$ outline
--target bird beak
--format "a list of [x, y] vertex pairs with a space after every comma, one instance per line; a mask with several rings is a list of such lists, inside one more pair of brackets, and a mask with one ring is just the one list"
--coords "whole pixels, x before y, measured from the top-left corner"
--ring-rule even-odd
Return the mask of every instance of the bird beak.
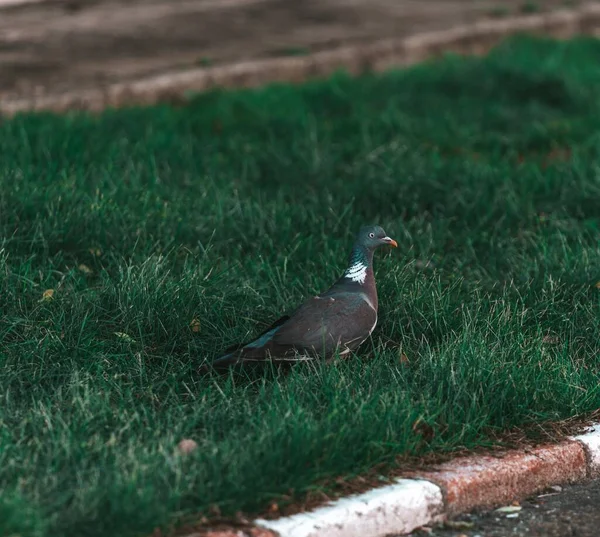
[[384, 237], [382, 240], [391, 246], [396, 247], [398, 246], [397, 242], [389, 237]]

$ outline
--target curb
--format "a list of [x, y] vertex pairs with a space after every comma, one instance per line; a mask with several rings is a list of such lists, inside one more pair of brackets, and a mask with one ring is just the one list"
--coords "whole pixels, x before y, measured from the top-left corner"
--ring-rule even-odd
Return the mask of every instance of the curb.
[[562, 39], [580, 34], [595, 35], [600, 32], [600, 4], [591, 3], [572, 10], [563, 10], [550, 13], [513, 17], [500, 20], [487, 20], [443, 31], [423, 33], [400, 39], [385, 39], [364, 45], [348, 46], [299, 57], [290, 57], [258, 60], [217, 67], [198, 68], [155, 76], [129, 82], [114, 84], [103, 88], [21, 99], [6, 99], [0, 102], [0, 112], [8, 116], [25, 111], [42, 111], [65, 112], [69, 110], [100, 111], [108, 107], [154, 104], [160, 102], [181, 102], [189, 92], [200, 92], [218, 88], [233, 88], [254, 87], [273, 82], [297, 83], [310, 79], [328, 76], [341, 68], [354, 75], [370, 71], [381, 71], [396, 66], [407, 66], [451, 52], [462, 54], [484, 54], [508, 36], [520, 33], [539, 34]]
[[409, 478], [396, 479], [394, 484], [347, 497], [311, 511], [273, 520], [256, 519], [251, 530], [226, 530], [195, 533], [186, 537], [366, 537], [383, 537], [393, 534], [406, 534], [419, 527], [443, 521], [449, 517], [478, 508], [490, 508], [521, 499], [554, 485], [573, 483], [593, 478], [600, 478], [600, 424], [596, 424], [585, 433], [553, 445], [546, 445], [523, 451], [512, 451], [493, 456], [473, 456], [461, 457], [423, 472], [412, 472]]
[[271, 521], [261, 519], [255, 520], [256, 524], [273, 531], [281, 537], [367, 537], [383, 536], [392, 532], [399, 533], [407, 533], [416, 527], [422, 526], [434, 521], [441, 521], [444, 508], [442, 489], [427, 480], [417, 479], [398, 479], [395, 484], [377, 489], [358, 495], [340, 499], [332, 504], [313, 511]]

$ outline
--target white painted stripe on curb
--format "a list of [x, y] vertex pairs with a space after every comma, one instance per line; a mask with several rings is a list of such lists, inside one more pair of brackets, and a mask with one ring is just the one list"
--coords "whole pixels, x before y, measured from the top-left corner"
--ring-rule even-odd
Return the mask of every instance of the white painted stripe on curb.
[[253, 521], [258, 525], [276, 532], [282, 537], [383, 537], [392, 533], [408, 533], [414, 529], [441, 519], [444, 508], [444, 504], [441, 489], [429, 481], [421, 480], [398, 479], [396, 484], [371, 490], [365, 493], [341, 499], [330, 505], [312, 511], [274, 520], [260, 519]]
[[595, 474], [600, 474], [600, 424], [594, 424], [588, 432], [571, 438], [583, 444], [588, 454], [590, 462], [590, 470]]

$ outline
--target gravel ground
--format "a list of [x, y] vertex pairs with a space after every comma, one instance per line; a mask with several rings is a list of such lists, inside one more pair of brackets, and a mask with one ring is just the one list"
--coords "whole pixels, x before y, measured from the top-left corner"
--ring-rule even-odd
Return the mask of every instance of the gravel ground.
[[423, 529], [412, 533], [413, 537], [506, 537], [598, 537], [600, 533], [600, 480], [584, 484], [550, 490], [521, 502], [512, 512], [485, 511], [462, 515], [443, 526]]

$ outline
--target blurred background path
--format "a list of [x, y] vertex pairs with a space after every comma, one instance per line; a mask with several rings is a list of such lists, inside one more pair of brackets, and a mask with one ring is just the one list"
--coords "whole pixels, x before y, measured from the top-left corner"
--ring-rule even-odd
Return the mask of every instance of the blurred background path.
[[573, 0], [451, 0], [0, 0], [0, 98], [29, 97], [97, 87], [173, 70], [183, 70], [200, 66], [218, 65], [255, 58], [304, 54], [348, 44], [367, 42], [384, 37], [400, 37], [419, 32], [445, 28], [478, 19], [549, 10], [574, 5]]

